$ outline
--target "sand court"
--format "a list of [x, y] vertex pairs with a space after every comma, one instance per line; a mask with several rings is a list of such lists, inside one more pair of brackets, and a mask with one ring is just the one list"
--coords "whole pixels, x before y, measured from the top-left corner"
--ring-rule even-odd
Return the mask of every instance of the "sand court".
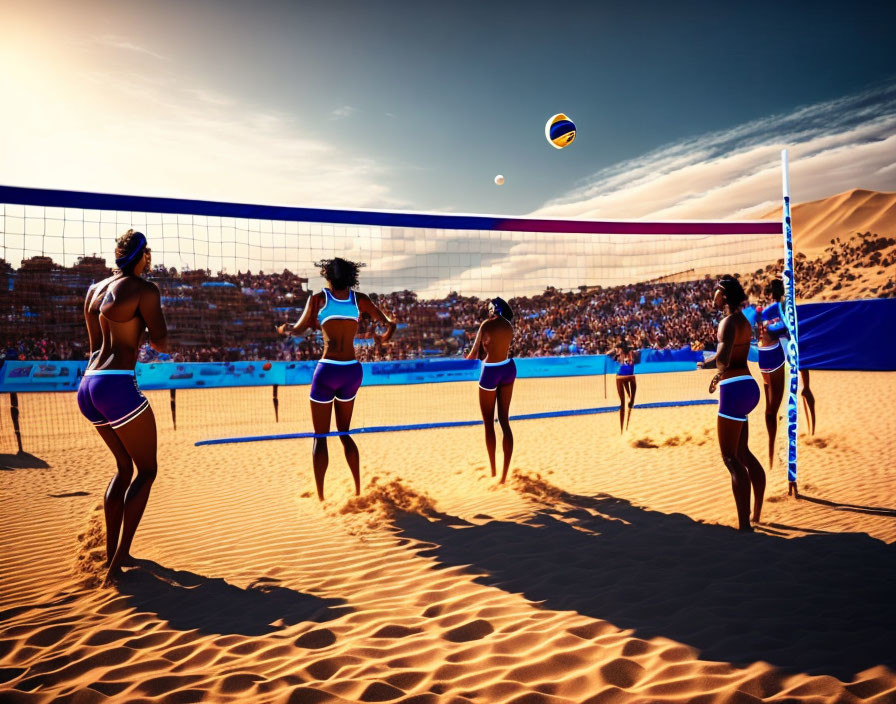
[[[10, 701], [400, 701], [405, 702], [888, 701], [896, 697], [892, 636], [896, 623], [892, 586], [896, 572], [896, 457], [892, 444], [896, 378], [882, 373], [813, 372], [819, 422], [815, 437], [800, 436], [800, 484], [804, 499], [788, 498], [784, 464], [769, 471], [763, 525], [755, 535], [736, 534], [734, 504], [716, 443], [714, 406], [634, 409], [629, 431], [620, 437], [617, 413], [517, 422], [513, 427], [516, 446], [507, 487], [489, 477], [481, 426], [360, 436], [362, 496], [354, 499], [339, 440], [331, 439], [326, 503], [315, 499], [308, 440], [195, 447], [196, 439], [310, 429], [305, 387], [280, 388], [280, 424], [274, 424], [270, 388], [178, 391], [178, 431], [171, 428], [168, 392], [147, 392], [159, 421], [159, 474], [132, 551], [139, 561], [116, 588], [99, 588], [104, 546], [101, 502], [114, 462], [65, 395], [20, 396], [26, 456], [15, 455], [7, 405], [2, 406], [0, 502], [3, 524], [0, 572], [0, 690]], [[445, 384], [422, 387], [368, 387], [360, 392], [354, 426], [478, 418], [475, 384]], [[615, 383], [610, 376], [605, 401], [601, 377], [518, 381], [512, 413], [615, 405]], [[639, 377], [638, 403], [706, 394], [710, 371]], [[751, 416], [750, 447], [765, 465], [766, 437], [761, 405]], [[45, 413], [68, 400], [73, 408], [49, 431]]]

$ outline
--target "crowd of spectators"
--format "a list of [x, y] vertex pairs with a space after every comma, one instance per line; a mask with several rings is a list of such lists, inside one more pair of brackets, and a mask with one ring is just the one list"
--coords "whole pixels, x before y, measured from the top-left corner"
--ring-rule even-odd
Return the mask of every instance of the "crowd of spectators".
[[860, 291], [864, 298], [867, 294], [877, 297], [896, 297], [896, 278], [892, 273], [896, 264], [896, 239], [865, 232], [845, 242], [836, 237], [822, 256], [812, 260], [802, 259], [797, 283], [801, 298], [810, 299], [821, 297], [828, 298], [839, 297], [836, 293], [867, 272], [890, 272], [889, 277]]
[[[540, 295], [510, 299], [516, 332], [512, 352], [516, 357], [608, 353], [623, 341], [631, 347], [661, 349], [714, 347], [718, 313], [710, 307], [715, 279], [707, 277], [695, 281], [647, 282], [611, 288], [581, 286], [576, 292], [550, 288]], [[276, 324], [297, 319], [308, 297], [307, 280], [286, 271], [278, 274], [178, 272], [157, 265], [150, 276], [160, 288], [169, 329], [171, 353], [162, 358], [181, 362], [258, 360], [299, 361], [319, 359], [323, 350], [319, 330], [302, 337], [282, 338], [275, 331]], [[82, 360], [87, 352], [82, 309], [83, 297], [90, 283], [111, 274], [102, 260], [84, 257], [74, 267], [60, 267], [45, 257], [34, 257], [15, 270], [0, 259], [0, 290], [8, 292], [0, 309], [0, 338], [6, 359]], [[424, 300], [411, 291], [370, 296], [398, 321], [398, 330], [389, 344], [376, 345], [372, 321], [361, 319], [355, 352], [361, 361], [394, 360], [463, 354], [469, 348], [486, 313], [487, 301], [452, 293], [442, 299]], [[896, 264], [895, 239], [866, 234], [846, 243], [834, 240], [824, 255], [812, 261], [800, 256], [797, 261], [798, 298], [813, 298], [819, 291], [833, 289], [856, 266], [888, 267]], [[780, 268], [780, 262], [741, 278], [752, 302], [762, 301], [766, 283]], [[896, 282], [883, 283], [879, 296], [896, 296]], [[153, 361], [160, 357], [146, 345], [140, 352], [141, 361]]]

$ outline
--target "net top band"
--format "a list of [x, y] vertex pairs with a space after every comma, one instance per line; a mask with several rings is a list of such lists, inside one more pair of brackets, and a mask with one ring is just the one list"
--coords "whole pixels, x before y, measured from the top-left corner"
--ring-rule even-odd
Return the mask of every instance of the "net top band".
[[739, 221], [657, 221], [615, 220], [605, 221], [518, 217], [494, 215], [455, 215], [404, 211], [350, 210], [261, 205], [195, 200], [0, 186], [0, 203], [19, 205], [203, 216], [369, 226], [465, 230], [490, 230], [514, 232], [543, 232], [577, 234], [664, 235], [782, 235], [783, 227], [781, 220]]

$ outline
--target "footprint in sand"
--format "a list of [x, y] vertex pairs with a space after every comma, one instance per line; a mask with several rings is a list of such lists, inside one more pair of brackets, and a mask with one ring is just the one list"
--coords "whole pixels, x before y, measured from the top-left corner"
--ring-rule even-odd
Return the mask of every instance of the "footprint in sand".
[[406, 692], [393, 686], [383, 682], [372, 682], [364, 691], [360, 696], [360, 700], [364, 702], [371, 702], [390, 701], [398, 698], [404, 696]]
[[633, 661], [625, 658], [617, 658], [599, 668], [603, 680], [608, 683], [624, 689], [630, 688], [644, 676], [645, 669]]
[[423, 632], [418, 628], [411, 628], [398, 625], [389, 625], [381, 628], [374, 633], [372, 637], [379, 638], [385, 638], [394, 639], [403, 638]]
[[494, 628], [489, 622], [482, 619], [478, 619], [452, 629], [446, 632], [443, 637], [452, 642], [466, 642], [480, 639], [494, 632]]
[[318, 649], [326, 647], [336, 642], [336, 635], [330, 630], [325, 628], [323, 629], [317, 629], [309, 631], [300, 636], [295, 642], [295, 646], [308, 649]]

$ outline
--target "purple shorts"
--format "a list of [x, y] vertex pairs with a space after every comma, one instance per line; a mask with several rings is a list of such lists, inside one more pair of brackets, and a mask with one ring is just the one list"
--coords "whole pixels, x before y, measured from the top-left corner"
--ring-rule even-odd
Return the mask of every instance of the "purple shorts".
[[749, 374], [726, 379], [719, 382], [720, 398], [718, 416], [738, 421], [747, 421], [747, 415], [759, 404], [760, 392], [757, 382]]
[[514, 383], [517, 373], [515, 362], [510, 357], [502, 362], [494, 363], [490, 363], [482, 362], [479, 385], [483, 390], [492, 391], [497, 389], [498, 387]]
[[785, 362], [785, 356], [783, 348], [779, 340], [772, 346], [758, 348], [758, 362], [761, 371], [768, 373], [774, 371], [782, 366]]
[[108, 425], [115, 429], [119, 428], [128, 423], [149, 408], [149, 403], [137, 386], [134, 370], [87, 370], [81, 380], [77, 394], [78, 405], [83, 415], [96, 427]]
[[329, 403], [335, 400], [346, 402], [354, 399], [361, 384], [363, 376], [362, 365], [356, 360], [346, 362], [322, 359], [318, 363], [313, 374], [310, 393], [310, 400], [319, 403]]

